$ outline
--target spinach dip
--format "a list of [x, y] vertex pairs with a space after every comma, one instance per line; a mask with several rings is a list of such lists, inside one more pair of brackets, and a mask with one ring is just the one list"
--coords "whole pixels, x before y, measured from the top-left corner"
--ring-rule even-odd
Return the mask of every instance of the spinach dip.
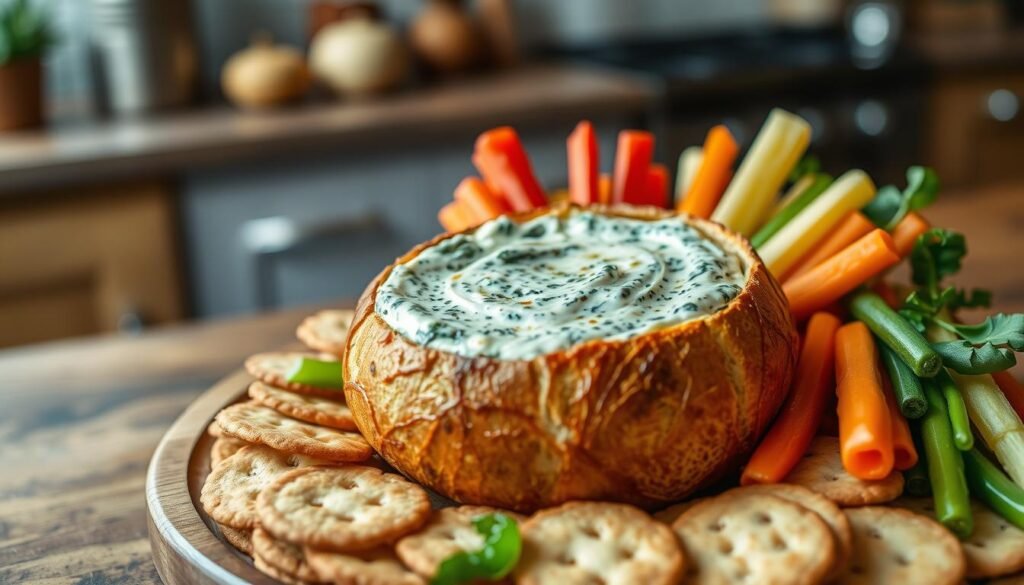
[[715, 313], [739, 294], [747, 278], [741, 260], [708, 239], [700, 231], [675, 218], [652, 221], [612, 217], [574, 209], [565, 215], [548, 214], [519, 225], [504, 216], [485, 223], [471, 233], [454, 236], [426, 249], [408, 263], [396, 265], [377, 291], [375, 311], [396, 332], [421, 345], [467, 357], [483, 356], [506, 360], [530, 359], [594, 339], [624, 340], [647, 332]]

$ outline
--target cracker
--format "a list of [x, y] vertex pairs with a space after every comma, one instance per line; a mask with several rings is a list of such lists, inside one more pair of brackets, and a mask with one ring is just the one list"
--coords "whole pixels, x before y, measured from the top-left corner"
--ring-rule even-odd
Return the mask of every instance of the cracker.
[[[1018, 572], [1024, 570], [1024, 531], [1014, 526], [980, 502], [972, 501], [971, 507], [974, 524], [974, 530], [970, 538], [961, 542], [966, 564], [965, 576], [970, 579], [992, 578]], [[934, 501], [929, 498], [901, 498], [893, 503], [894, 505], [935, 518]]]
[[252, 539], [253, 555], [260, 558], [266, 563], [295, 578], [304, 581], [316, 581], [321, 580], [318, 575], [308, 564], [302, 547], [276, 539], [259, 526], [252, 531]]
[[420, 527], [429, 518], [431, 507], [427, 494], [422, 488], [398, 475], [387, 473], [372, 467], [349, 465], [341, 467], [311, 467], [294, 470], [278, 478], [261, 492], [257, 500], [257, 509], [262, 527], [275, 536], [290, 542], [303, 544], [312, 548], [338, 552], [367, 550], [395, 540]]
[[435, 576], [438, 566], [451, 555], [461, 552], [479, 550], [484, 544], [484, 538], [476, 529], [471, 520], [479, 516], [499, 512], [506, 514], [520, 523], [523, 519], [516, 514], [488, 507], [474, 506], [448, 507], [434, 511], [429, 522], [415, 533], [404, 537], [396, 543], [395, 551], [403, 563], [418, 574], [429, 579]]
[[673, 527], [680, 538], [689, 561], [686, 583], [697, 585], [740, 582], [786, 584], [815, 584], [821, 582], [835, 563], [835, 545], [830, 528], [819, 515], [802, 506], [775, 496], [762, 493], [747, 492], [720, 495], [697, 504], [678, 518]]
[[316, 396], [300, 394], [271, 386], [261, 381], [256, 381], [249, 385], [248, 394], [253, 401], [273, 409], [291, 418], [337, 429], [355, 431], [357, 428], [351, 411], [344, 402]]
[[252, 444], [232, 437], [223, 436], [216, 439], [211, 447], [210, 458], [211, 469], [215, 467], [221, 462], [235, 453], [243, 447]]
[[800, 485], [821, 494], [843, 507], [868, 505], [888, 502], [900, 496], [903, 490], [904, 480], [900, 472], [894, 471], [887, 477], [881, 480], [862, 480], [849, 474], [842, 465], [838, 439], [834, 437], [816, 437], [812, 442], [806, 454], [785, 479], [785, 483]]
[[307, 547], [304, 551], [309, 564], [317, 573], [320, 579], [339, 585], [426, 585], [426, 581], [405, 567], [398, 559], [393, 551], [387, 547], [379, 547], [368, 551], [347, 554], [315, 550]]
[[245, 446], [213, 470], [208, 476], [201, 492], [201, 503], [206, 511], [217, 523], [240, 529], [253, 529], [257, 523], [255, 504], [258, 493], [275, 478], [297, 467], [325, 463], [320, 460], [283, 453], [261, 445]]
[[254, 556], [254, 566], [261, 572], [279, 581], [288, 585], [322, 585], [321, 581], [305, 581], [297, 578], [282, 571], [276, 567], [268, 563], [259, 556]]
[[337, 360], [337, 356], [302, 352], [268, 352], [253, 355], [246, 359], [244, 366], [248, 373], [259, 380], [274, 387], [286, 389], [298, 393], [340, 399], [344, 397], [343, 391], [339, 389], [324, 388], [307, 384], [289, 381], [288, 377], [298, 362], [303, 358], [312, 358], [326, 361]]
[[218, 524], [218, 528], [221, 534], [228, 543], [242, 552], [251, 556], [253, 553], [252, 530], [246, 529], [239, 529], [228, 526], [222, 524]]
[[372, 456], [373, 450], [363, 437], [356, 433], [342, 431], [291, 419], [268, 407], [249, 402], [232, 405], [218, 413], [216, 420], [227, 432], [244, 440], [265, 445], [284, 452], [305, 455], [331, 461], [343, 461], [350, 462], [366, 460]]
[[836, 545], [836, 559], [832, 568], [828, 573], [829, 578], [838, 576], [846, 567], [852, 555], [852, 532], [848, 519], [841, 509], [830, 500], [822, 495], [803, 487], [790, 484], [764, 484], [746, 486], [735, 489], [726, 493], [763, 493], [775, 496], [800, 505], [818, 514], [830, 528]]
[[668, 507], [654, 513], [653, 516], [658, 521], [671, 526], [679, 516], [692, 507], [707, 498], [699, 498], [674, 504]]
[[905, 585], [953, 585], [961, 582], [964, 576], [965, 563], [960, 545], [955, 537], [941, 525], [922, 515], [898, 508], [878, 506], [845, 509], [851, 524], [854, 536], [854, 553], [847, 570], [835, 582], [840, 585], [891, 583]]
[[571, 502], [558, 507], [540, 511], [521, 525], [523, 542], [522, 555], [514, 573], [516, 583], [521, 585], [595, 583], [605, 583], [609, 585], [640, 583], [649, 584], [678, 584], [686, 562], [671, 529], [638, 509], [628, 505], [596, 502]]
[[312, 349], [318, 351], [339, 355], [343, 353], [349, 329], [354, 313], [350, 310], [323, 310], [305, 318], [297, 329], [296, 334], [300, 341]]

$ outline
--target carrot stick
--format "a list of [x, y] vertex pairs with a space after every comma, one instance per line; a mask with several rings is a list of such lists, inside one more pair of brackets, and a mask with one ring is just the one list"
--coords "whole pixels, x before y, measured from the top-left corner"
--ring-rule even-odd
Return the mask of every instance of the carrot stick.
[[803, 456], [818, 427], [833, 386], [835, 347], [835, 335], [841, 324], [837, 318], [827, 313], [817, 313], [809, 321], [797, 368], [797, 374], [793, 389], [779, 416], [754, 453], [743, 472], [741, 479], [743, 485], [758, 483], [776, 483], [782, 480]]
[[663, 165], [655, 163], [650, 165], [648, 172], [645, 196], [641, 203], [646, 205], [650, 205], [662, 208], [668, 208], [668, 169]]
[[914, 467], [918, 460], [918, 454], [907, 421], [900, 411], [895, 399], [895, 395], [889, 378], [883, 374], [882, 378], [885, 396], [892, 424], [893, 449], [894, 453], [894, 468], [901, 471]]
[[731, 169], [739, 151], [738, 145], [725, 125], [717, 125], [709, 131], [704, 144], [702, 162], [684, 198], [678, 206], [678, 210], [702, 218], [709, 218], [714, 211], [731, 178]]
[[654, 137], [650, 132], [635, 130], [624, 130], [619, 133], [613, 178], [612, 203], [635, 203], [642, 201], [647, 190], [648, 174], [653, 154]]
[[1024, 419], [1024, 387], [1008, 370], [991, 374], [996, 383], [1007, 399], [1013, 409], [1021, 419]]
[[893, 229], [891, 233], [897, 251], [901, 257], [905, 257], [910, 254], [919, 236], [925, 232], [931, 227], [929, 222], [923, 217], [915, 212], [912, 211], [907, 213]]
[[859, 211], [855, 211], [848, 214], [823, 241], [816, 246], [812, 252], [801, 259], [797, 265], [784, 276], [783, 281], [791, 279], [809, 271], [837, 253], [852, 243], [875, 229], [875, 225]]
[[508, 211], [505, 206], [503, 201], [490, 192], [485, 183], [477, 177], [467, 177], [459, 183], [454, 192], [455, 201], [460, 202], [471, 215], [475, 225], [499, 216]]
[[468, 209], [466, 205], [460, 201], [453, 201], [442, 207], [438, 214], [438, 220], [448, 233], [460, 232], [475, 225], [472, 212]]
[[891, 238], [884, 230], [876, 229], [862, 237], [805, 274], [787, 281], [783, 286], [783, 291], [786, 295], [794, 318], [800, 320], [838, 300], [864, 282], [900, 260], [893, 247]]
[[603, 173], [599, 175], [598, 186], [599, 203], [604, 204], [610, 204], [612, 195], [612, 179], [610, 175], [606, 173]]
[[502, 197], [514, 211], [525, 211], [548, 204], [544, 192], [536, 178], [529, 160], [517, 133], [510, 127], [499, 127], [483, 133], [477, 139], [473, 156], [473, 162], [491, 190]]
[[853, 322], [841, 327], [836, 334], [836, 370], [840, 448], [843, 465], [850, 474], [862, 479], [883, 479], [891, 473], [894, 465], [893, 430], [890, 413], [882, 387], [878, 364], [877, 352], [870, 330], [862, 322]]
[[599, 202], [599, 156], [597, 140], [592, 124], [585, 120], [579, 123], [567, 139], [568, 176], [570, 200], [577, 205], [584, 206]]

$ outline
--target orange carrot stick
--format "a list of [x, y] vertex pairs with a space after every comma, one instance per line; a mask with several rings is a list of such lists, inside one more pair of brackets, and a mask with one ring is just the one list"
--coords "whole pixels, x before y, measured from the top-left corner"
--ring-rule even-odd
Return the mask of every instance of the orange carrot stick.
[[767, 434], [755, 451], [742, 474], [741, 484], [746, 485], [757, 483], [776, 483], [782, 481], [792, 468], [800, 461], [819, 426], [826, 403], [833, 387], [835, 335], [841, 324], [837, 318], [827, 313], [817, 313], [809, 321], [797, 368], [796, 379], [791, 393], [780, 414]]
[[911, 211], [905, 215], [893, 229], [891, 234], [897, 251], [901, 257], [905, 257], [910, 254], [919, 236], [925, 232], [931, 227], [928, 221], [916, 212]]
[[703, 158], [696, 174], [684, 198], [678, 205], [679, 210], [698, 217], [709, 218], [712, 214], [727, 186], [731, 177], [731, 169], [739, 151], [739, 146], [727, 128], [723, 124], [712, 128], [707, 135], [703, 148]]
[[1006, 397], [1011, 406], [1022, 419], [1024, 419], [1024, 386], [1008, 371], [1000, 371], [992, 374], [993, 379]]
[[893, 248], [891, 237], [883, 230], [875, 229], [802, 276], [787, 281], [782, 288], [789, 301], [791, 311], [795, 319], [800, 320], [838, 300], [861, 284], [901, 260]]
[[568, 176], [570, 199], [573, 203], [583, 206], [599, 202], [599, 157], [597, 140], [592, 124], [585, 120], [579, 123], [567, 139]]
[[843, 465], [850, 474], [862, 479], [882, 479], [889, 475], [894, 468], [893, 429], [888, 405], [882, 387], [875, 344], [869, 329], [861, 322], [853, 322], [841, 327], [836, 334], [836, 371], [840, 448]]
[[500, 127], [482, 133], [477, 139], [472, 160], [492, 192], [500, 195], [514, 211], [525, 211], [548, 204], [544, 192], [536, 178], [524, 148], [515, 130], [510, 127]]
[[468, 209], [466, 205], [460, 201], [453, 201], [442, 207], [438, 214], [438, 220], [447, 232], [451, 233], [460, 232], [477, 224], [474, 220], [472, 211]]
[[472, 216], [474, 224], [478, 224], [499, 216], [508, 211], [503, 201], [490, 192], [485, 183], [477, 177], [467, 177], [459, 183], [454, 192], [454, 199], [462, 204]]
[[654, 206], [664, 208], [668, 208], [668, 169], [663, 165], [655, 163], [649, 166], [647, 179], [646, 192], [641, 204]]
[[883, 383], [883, 387], [892, 424], [894, 468], [901, 471], [912, 468], [917, 462], [918, 456], [907, 421], [900, 411], [888, 376], [883, 372], [881, 376]]
[[642, 201], [647, 190], [648, 174], [653, 154], [654, 137], [650, 132], [635, 130], [624, 130], [619, 133], [613, 178], [612, 203], [629, 203], [633, 204]]
[[857, 210], [847, 215], [836, 227], [829, 236], [785, 275], [783, 282], [807, 272], [825, 261], [868, 233], [875, 229], [875, 225], [865, 216]]
[[606, 173], [599, 174], [598, 187], [599, 204], [611, 204], [613, 184], [611, 176]]

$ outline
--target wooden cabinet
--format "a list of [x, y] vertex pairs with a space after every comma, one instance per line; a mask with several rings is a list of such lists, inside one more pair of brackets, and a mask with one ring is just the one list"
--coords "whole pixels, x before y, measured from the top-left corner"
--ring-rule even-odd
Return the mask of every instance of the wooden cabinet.
[[939, 79], [931, 99], [928, 147], [930, 161], [946, 186], [970, 186], [1024, 179], [1024, 103], [1024, 74], [993, 74], [983, 75], [953, 75]]
[[183, 301], [174, 236], [172, 193], [162, 184], [145, 183], [76, 190], [68, 193], [32, 195], [0, 202], [0, 347], [114, 330], [141, 324], [174, 321], [183, 317]]

